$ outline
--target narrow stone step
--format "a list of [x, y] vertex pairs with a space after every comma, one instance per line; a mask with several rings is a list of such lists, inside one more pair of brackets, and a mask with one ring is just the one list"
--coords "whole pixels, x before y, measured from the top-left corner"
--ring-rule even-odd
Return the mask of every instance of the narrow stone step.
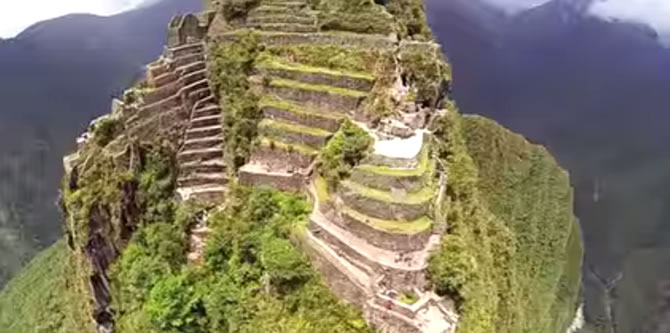
[[201, 117], [213, 116], [215, 115], [220, 116], [221, 114], [221, 110], [219, 106], [214, 104], [211, 104], [200, 108], [196, 108], [193, 112], [193, 116], [194, 118]]
[[182, 76], [193, 72], [204, 70], [206, 69], [206, 63], [203, 61], [196, 61], [176, 68], [175, 71], [178, 75]]
[[202, 81], [207, 79], [207, 71], [208, 70], [205, 69], [201, 70], [189, 73], [181, 77], [180, 80], [183, 84], [184, 86], [188, 86], [196, 82]]
[[202, 43], [196, 43], [192, 44], [189, 44], [169, 49], [169, 51], [172, 56], [172, 58], [178, 58], [183, 56], [201, 53], [204, 51], [204, 44]]
[[288, 23], [310, 25], [316, 25], [316, 19], [314, 16], [307, 14], [301, 15], [297, 13], [293, 15], [250, 15], [247, 19], [247, 25], [271, 24]]
[[[199, 109], [207, 106], [210, 104], [219, 105], [216, 101], [216, 99], [209, 88], [202, 88], [201, 91], [197, 92], [198, 96], [201, 96], [194, 105], [194, 109]], [[192, 93], [196, 95], [196, 92]]]
[[193, 118], [190, 122], [190, 128], [198, 128], [214, 126], [218, 124], [220, 125], [221, 123], [221, 116], [219, 115], [214, 115], [212, 116], [206, 116], [195, 118]]
[[225, 199], [226, 187], [221, 185], [205, 185], [201, 186], [197, 186], [178, 188], [177, 191], [180, 195], [183, 200], [187, 201], [192, 200], [204, 202], [211, 203], [219, 202]]
[[361, 104], [367, 94], [359, 91], [324, 85], [316, 85], [295, 81], [276, 78], [272, 80], [268, 87], [266, 88], [269, 93], [283, 99], [295, 102], [310, 108], [318, 108], [334, 112], [345, 114], [351, 114], [355, 112]]
[[170, 66], [163, 60], [165, 59], [162, 59], [155, 62], [148, 65], [147, 64], [146, 71], [147, 77], [150, 78], [154, 79], [159, 76], [170, 71]]
[[365, 92], [369, 92], [375, 83], [375, 79], [373, 75], [365, 73], [345, 72], [332, 70], [327, 68], [316, 67], [299, 64], [290, 63], [277, 59], [268, 59], [258, 65], [259, 69], [263, 74], [288, 80], [297, 81], [316, 85], [337, 87]]
[[223, 138], [220, 136], [213, 136], [211, 137], [207, 137], [195, 139], [189, 139], [185, 141], [182, 149], [185, 150], [203, 149], [207, 148], [220, 147], [223, 142]]
[[259, 125], [259, 130], [261, 134], [270, 139], [289, 144], [298, 144], [316, 148], [323, 147], [332, 133], [318, 128], [308, 127], [296, 124], [268, 119], [264, 119]]
[[222, 128], [220, 124], [215, 125], [217, 126], [212, 126], [197, 128], [192, 128], [187, 130], [186, 135], [186, 140], [195, 139], [214, 136], [221, 135], [222, 133]]
[[194, 173], [226, 173], [227, 167], [223, 159], [214, 159], [209, 161], [199, 162], [200, 161], [194, 162], [184, 163], [179, 165], [180, 175], [188, 175]]
[[191, 85], [186, 86], [179, 90], [179, 95], [184, 96], [188, 96], [190, 100], [194, 103], [198, 100], [202, 99], [209, 93], [205, 89], [209, 89], [209, 83], [207, 79], [204, 79], [193, 83], [189, 84]]
[[268, 31], [274, 31], [287, 32], [304, 33], [317, 32], [318, 28], [312, 24], [288, 23], [264, 23], [260, 24], [254, 24], [250, 26], [259, 30]]
[[264, 166], [253, 163], [249, 163], [239, 169], [239, 183], [246, 186], [261, 187], [269, 187], [288, 192], [299, 192], [304, 188], [306, 180], [305, 176], [299, 173], [274, 170], [270, 170]]
[[196, 149], [190, 150], [186, 150], [178, 153], [178, 163], [184, 163], [200, 161], [204, 161], [223, 158], [223, 151], [219, 146], [214, 148]]
[[387, 220], [399, 220], [412, 221], [426, 215], [435, 193], [436, 189], [431, 186], [424, 187], [419, 192], [411, 193], [391, 191], [393, 192], [382, 191], [359, 184], [352, 181], [343, 181], [338, 188], [338, 195], [346, 205], [364, 214], [375, 218]]
[[263, 98], [259, 104], [266, 118], [273, 119], [277, 119], [298, 124], [305, 126], [322, 129], [326, 131], [333, 132], [338, 130], [343, 119], [342, 115], [334, 113], [320, 110], [304, 108], [297, 104], [282, 100], [271, 98]]
[[176, 82], [169, 82], [171, 83], [165, 84], [158, 88], [150, 90], [144, 94], [143, 99], [144, 104], [152, 104], [170, 97], [178, 92], [180, 85]]
[[192, 63], [200, 62], [204, 62], [205, 59], [203, 54], [199, 53], [194, 53], [196, 54], [189, 54], [183, 55], [179, 57], [175, 57], [172, 61], [172, 65], [176, 68], [180, 68], [188, 65]]
[[149, 81], [151, 87], [158, 88], [159, 88], [169, 83], [177, 81], [179, 77], [178, 74], [172, 71], [167, 71]]
[[140, 109], [140, 113], [145, 114], [153, 114], [157, 112], [168, 110], [173, 108], [181, 106], [181, 98], [177, 95], [173, 95], [167, 98], [144, 106]]
[[226, 173], [194, 173], [187, 176], [178, 178], [178, 187], [189, 187], [205, 185], [224, 185], [228, 183], [228, 179]]

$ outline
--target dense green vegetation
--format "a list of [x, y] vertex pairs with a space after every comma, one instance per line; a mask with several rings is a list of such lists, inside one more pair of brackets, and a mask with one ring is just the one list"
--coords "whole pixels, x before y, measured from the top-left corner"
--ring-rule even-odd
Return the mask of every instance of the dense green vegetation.
[[235, 188], [225, 208], [210, 216], [208, 223], [212, 231], [205, 255], [205, 264], [201, 266], [190, 264], [186, 261], [184, 218], [176, 218], [174, 223], [153, 223], [139, 230], [115, 266], [114, 271], [117, 306], [119, 313], [118, 328], [120, 332], [360, 332], [370, 332], [357, 311], [339, 303], [322, 282], [319, 274], [314, 271], [307, 257], [295, 247], [311, 205], [301, 198], [267, 190]]
[[422, 40], [432, 39], [432, 35], [425, 16], [423, 0], [392, 0], [384, 1], [385, 5], [378, 5], [379, 1], [369, 0], [310, 0], [312, 7], [320, 11], [319, 20], [320, 28], [324, 30], [336, 30], [385, 35], [395, 33], [401, 38], [410, 38]]
[[76, 271], [75, 263], [64, 241], [60, 241], [34, 258], [0, 293], [0, 328], [2, 332], [13, 333], [29, 332], [34, 333], [58, 333], [93, 332], [87, 300], [80, 295], [79, 281], [75, 281]]
[[421, 46], [408, 44], [401, 49], [398, 55], [400, 66], [402, 70], [401, 74], [405, 79], [413, 88], [412, 92], [414, 101], [420, 104], [433, 107], [437, 105], [445, 95], [449, 83], [452, 75], [450, 66], [446, 62], [439, 48], [431, 45]]
[[320, 172], [331, 188], [336, 187], [340, 180], [348, 178], [354, 166], [358, 165], [361, 160], [367, 156], [373, 144], [373, 138], [368, 135], [367, 132], [350, 121], [346, 120], [339, 130], [322, 151], [321, 160]]
[[221, 102], [223, 111], [222, 120], [224, 127], [224, 151], [232, 170], [235, 170], [246, 162], [249, 156], [252, 144], [257, 134], [258, 126], [262, 114], [258, 106], [258, 97], [253, 91], [248, 78], [252, 74], [256, 59], [262, 50], [258, 37], [253, 32], [249, 31], [240, 38], [239, 42], [214, 45], [211, 55], [209, 76], [214, 92], [218, 95]]
[[530, 144], [522, 138], [483, 118], [464, 118], [452, 112], [442, 119], [437, 131], [438, 145], [442, 151], [441, 158], [446, 165], [449, 176], [446, 211], [449, 231], [444, 237], [440, 252], [431, 259], [429, 272], [437, 290], [456, 299], [463, 314], [459, 332], [560, 332], [565, 330], [576, 308], [582, 253], [581, 244], [575, 219], [571, 210], [572, 203], [571, 190], [566, 175], [544, 149]]

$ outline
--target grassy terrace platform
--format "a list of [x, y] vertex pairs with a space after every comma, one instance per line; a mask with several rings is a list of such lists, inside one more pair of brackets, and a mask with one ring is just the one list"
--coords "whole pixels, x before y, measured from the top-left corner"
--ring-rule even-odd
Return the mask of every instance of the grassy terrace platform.
[[332, 119], [332, 120], [339, 121], [343, 120], [345, 116], [341, 114], [331, 112], [314, 108], [306, 108], [294, 103], [288, 101], [273, 97], [269, 96], [265, 96], [259, 101], [259, 106], [261, 109], [265, 107], [271, 107], [288, 111], [297, 115], [308, 116], [314, 116]]
[[315, 67], [302, 64], [291, 63], [278, 57], [268, 57], [256, 65], [261, 68], [273, 68], [304, 72], [307, 73], [321, 74], [335, 76], [348, 77], [363, 80], [374, 81], [375, 77], [371, 73], [366, 73], [347, 71], [342, 71], [321, 67]]
[[432, 199], [436, 189], [432, 186], [427, 186], [421, 189], [420, 191], [412, 193], [408, 193], [404, 196], [400, 198], [395, 198], [391, 192], [374, 189], [351, 181], [343, 181], [341, 186], [358, 194], [358, 195], [379, 201], [390, 203], [407, 204], [409, 205], [422, 204], [426, 203]]
[[312, 136], [321, 137], [329, 137], [332, 133], [321, 129], [299, 125], [275, 120], [267, 119], [263, 119], [259, 125], [262, 130], [267, 130], [272, 133], [277, 132], [290, 132], [304, 134]]
[[259, 144], [266, 147], [273, 147], [276, 149], [280, 149], [286, 151], [294, 151], [304, 155], [310, 156], [314, 156], [318, 154], [318, 150], [311, 147], [305, 145], [295, 144], [288, 144], [265, 137], [261, 137]]
[[[284, 46], [289, 45], [303, 44], [322, 45], [335, 45], [359, 48], [379, 48], [388, 50], [398, 45], [395, 41], [383, 35], [361, 34], [346, 32], [334, 31], [314, 33], [295, 33], [268, 31], [253, 31], [254, 34], [258, 35], [263, 43], [273, 45], [280, 45]], [[235, 31], [222, 33], [211, 37], [215, 40], [229, 42], [237, 41], [240, 37], [249, 33], [252, 29], [239, 29]], [[257, 12], [252, 15], [266, 15], [261, 12]]]
[[417, 234], [426, 231], [432, 227], [432, 220], [425, 216], [422, 217], [413, 221], [397, 221], [380, 219], [368, 216], [353, 209], [345, 206], [342, 210], [343, 213], [348, 215], [355, 219], [376, 229], [382, 230], [382, 231], [394, 234], [411, 235]]
[[391, 168], [391, 167], [366, 164], [359, 165], [355, 169], [380, 175], [392, 177], [416, 177], [424, 175], [429, 169], [433, 168], [435, 162], [431, 162], [428, 155], [429, 150], [425, 144], [420, 153], [419, 162], [418, 166], [415, 168]]
[[326, 93], [333, 95], [338, 95], [347, 97], [360, 98], [365, 98], [368, 94], [360, 91], [336, 87], [327, 85], [323, 85], [309, 84], [298, 81], [287, 80], [285, 79], [273, 78], [269, 86], [283, 88], [292, 88], [301, 90], [317, 92]]

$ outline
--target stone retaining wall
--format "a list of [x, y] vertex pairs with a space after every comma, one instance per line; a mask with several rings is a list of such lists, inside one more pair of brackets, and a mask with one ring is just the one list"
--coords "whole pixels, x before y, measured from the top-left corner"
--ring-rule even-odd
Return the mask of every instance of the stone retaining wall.
[[341, 121], [340, 119], [333, 118], [317, 115], [319, 114], [301, 113], [293, 112], [272, 106], [263, 106], [263, 112], [266, 118], [270, 118], [283, 119], [295, 122], [305, 126], [319, 128], [332, 132], [338, 131]]
[[341, 215], [331, 219], [331, 221], [375, 246], [392, 251], [404, 251], [409, 252], [418, 251], [425, 248], [433, 230], [429, 228], [424, 231], [414, 234], [407, 234], [391, 233], [383, 230], [377, 229], [353, 217], [346, 213], [341, 213]]
[[375, 80], [370, 80], [343, 75], [338, 75], [303, 71], [284, 68], [260, 67], [259, 69], [262, 74], [270, 76], [274, 76], [290, 80], [299, 81], [312, 84], [325, 85], [367, 92], [371, 90]]
[[338, 195], [346, 205], [368, 216], [386, 220], [400, 220], [413, 221], [423, 216], [427, 215], [431, 201], [429, 200], [424, 202], [414, 203], [390, 202], [369, 197], [359, 194], [356, 192], [348, 189], [344, 186], [340, 186], [338, 190]]
[[259, 145], [254, 148], [251, 160], [253, 163], [262, 164], [273, 166], [279, 166], [280, 169], [285, 169], [290, 166], [297, 168], [304, 169], [308, 168], [314, 159], [314, 155], [306, 155], [296, 151], [288, 151], [278, 147], [272, 148], [265, 145]]
[[357, 183], [373, 188], [385, 191], [390, 191], [393, 189], [400, 189], [411, 193], [418, 192], [426, 186], [426, 178], [428, 175], [428, 169], [423, 174], [403, 176], [391, 175], [386, 175], [359, 168], [355, 168], [352, 173], [351, 180]]
[[267, 94], [275, 95], [285, 99], [297, 102], [309, 107], [320, 109], [324, 109], [343, 114], [352, 114], [360, 105], [363, 99], [362, 97], [346, 96], [324, 91], [305, 90], [298, 87], [272, 86], [265, 88]]
[[267, 174], [247, 172], [242, 168], [239, 172], [239, 183], [246, 186], [261, 187], [272, 187], [283, 191], [294, 192], [300, 192], [304, 188], [305, 182], [305, 176], [298, 174], [285, 175], [277, 174]]
[[378, 274], [386, 276], [385, 282], [387, 283], [386, 287], [391, 289], [400, 290], [414, 290], [411, 288], [423, 288], [426, 284], [425, 274], [422, 268], [418, 267], [414, 270], [397, 269], [382, 265], [360, 254], [350, 246], [320, 227], [316, 223], [311, 222], [309, 228], [315, 236], [343, 252], [345, 256], [362, 263], [374, 270]]
[[[391, 49], [396, 46], [396, 42], [384, 36], [360, 35], [341, 33], [269, 33], [265, 34], [260, 34], [261, 39], [264, 44], [271, 45], [295, 45], [300, 44], [323, 45], [333, 45], [346, 47]], [[213, 36], [214, 39], [226, 42], [237, 42], [241, 36], [236, 33], [225, 33], [219, 35]]]

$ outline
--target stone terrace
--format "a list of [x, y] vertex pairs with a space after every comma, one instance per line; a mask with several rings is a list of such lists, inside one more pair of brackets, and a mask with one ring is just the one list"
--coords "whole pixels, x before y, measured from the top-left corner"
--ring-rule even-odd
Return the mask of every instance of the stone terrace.
[[[430, 253], [439, 243], [441, 236], [433, 226], [432, 205], [437, 189], [435, 178], [436, 169], [430, 158], [430, 146], [426, 143], [417, 155], [409, 159], [401, 159], [375, 154], [353, 170], [352, 177], [341, 184], [333, 194], [319, 177], [310, 179], [314, 158], [338, 129], [343, 119], [355, 117], [374, 86], [376, 79], [372, 73], [344, 72], [292, 62], [282, 58], [265, 58], [257, 66], [258, 77], [250, 82], [262, 82], [257, 89], [262, 95], [260, 104], [264, 117], [259, 126], [260, 137], [248, 164], [239, 170], [239, 183], [251, 186], [268, 186], [291, 192], [308, 191], [314, 199], [315, 204], [305, 239], [314, 264], [324, 275], [330, 287], [339, 297], [360, 307], [370, 323], [387, 332], [452, 333], [457, 319], [451, 304], [428, 290], [425, 271]], [[330, 45], [344, 47], [393, 49], [398, 44], [388, 37], [350, 33], [318, 32], [315, 12], [309, 10], [306, 0], [266, 0], [249, 14], [245, 27], [256, 29], [265, 45]], [[244, 29], [211, 36], [215, 41], [235, 42]], [[415, 302], [402, 302], [409, 294], [416, 298]]]
[[[265, 60], [257, 66], [258, 75], [269, 81], [262, 88], [262, 98], [260, 104], [265, 119], [259, 125], [260, 138], [248, 164], [242, 167], [239, 173], [240, 184], [255, 186], [271, 186], [282, 190], [298, 192], [305, 188], [311, 164], [318, 153], [338, 129], [343, 118], [356, 112], [374, 85], [374, 77], [369, 73], [355, 73], [334, 71], [328, 68], [314, 67], [277, 58]], [[261, 26], [268, 34], [293, 35], [308, 35], [305, 31], [316, 31], [316, 14], [308, 10], [305, 1], [295, 1], [272, 0], [265, 2], [250, 13], [248, 20], [250, 26]], [[272, 31], [276, 27], [280, 32]]]

